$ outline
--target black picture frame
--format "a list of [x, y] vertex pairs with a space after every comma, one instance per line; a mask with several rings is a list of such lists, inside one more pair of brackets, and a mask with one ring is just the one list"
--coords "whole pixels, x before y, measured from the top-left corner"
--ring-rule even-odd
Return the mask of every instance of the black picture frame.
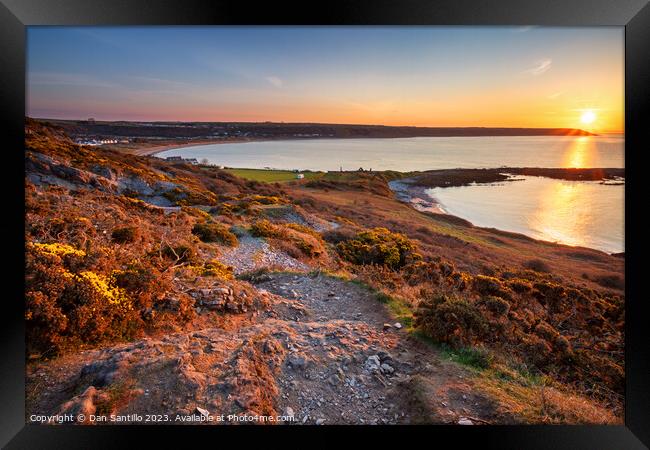
[[23, 309], [24, 243], [18, 236], [24, 236], [24, 158], [20, 151], [24, 142], [25, 90], [25, 27], [32, 25], [335, 25], [508, 25], [587, 26], [613, 25], [625, 27], [625, 159], [626, 173], [625, 230], [628, 244], [626, 251], [626, 384], [625, 426], [502, 426], [456, 427], [452, 426], [356, 427], [352, 431], [365, 439], [369, 435], [382, 441], [391, 438], [404, 445], [432, 445], [446, 441], [458, 446], [472, 444], [481, 448], [520, 449], [642, 449], [650, 445], [650, 351], [647, 321], [647, 300], [644, 287], [646, 228], [642, 213], [644, 167], [642, 153], [648, 149], [644, 126], [650, 114], [650, 7], [647, 0], [435, 0], [313, 1], [308, 3], [231, 1], [115, 0], [1, 0], [0, 9], [0, 82], [2, 122], [7, 128], [2, 140], [4, 167], [2, 172], [4, 217], [0, 222], [5, 250], [4, 256], [2, 317], [7, 320], [0, 329], [3, 353], [0, 359], [0, 443], [6, 448], [129, 448], [140, 435], [185, 447], [204, 437], [214, 445], [225, 445], [224, 435], [237, 434], [239, 438], [283, 439], [287, 445], [306, 447], [315, 444], [316, 433], [335, 439], [341, 431], [351, 432], [351, 427], [177, 427], [157, 426], [91, 427], [26, 425], [24, 400], [25, 374]]

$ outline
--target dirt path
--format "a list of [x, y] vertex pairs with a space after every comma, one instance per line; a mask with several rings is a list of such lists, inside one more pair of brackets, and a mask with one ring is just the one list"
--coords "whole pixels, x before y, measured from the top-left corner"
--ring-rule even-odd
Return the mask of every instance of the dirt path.
[[260, 275], [254, 282], [261, 295], [269, 299], [269, 308], [242, 315], [235, 326], [172, 334], [159, 339], [148, 339], [99, 350], [85, 352], [44, 365], [33, 367], [28, 376], [34, 409], [46, 413], [62, 412], [91, 414], [109, 410], [122, 414], [158, 414], [171, 416], [249, 414], [294, 416], [293, 424], [394, 424], [422, 422], [474, 424], [467, 417], [489, 419], [493, 409], [488, 400], [473, 395], [468, 374], [456, 365], [441, 360], [436, 351], [409, 336], [403, 329], [383, 327], [390, 319], [384, 307], [369, 290], [354, 283], [322, 275], [272, 273]]

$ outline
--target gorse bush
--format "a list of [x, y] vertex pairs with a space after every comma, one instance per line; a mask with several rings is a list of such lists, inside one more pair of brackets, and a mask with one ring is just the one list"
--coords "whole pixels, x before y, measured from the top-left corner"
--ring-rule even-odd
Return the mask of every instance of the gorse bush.
[[280, 228], [276, 225], [266, 219], [262, 219], [257, 221], [251, 225], [251, 235], [258, 237], [271, 237], [273, 238], [278, 237], [282, 237], [282, 233]]
[[115, 242], [123, 244], [128, 243], [132, 243], [136, 241], [139, 235], [139, 230], [135, 227], [120, 227], [113, 230], [111, 234], [112, 240]]
[[428, 294], [421, 300], [415, 313], [415, 320], [414, 325], [419, 328], [428, 336], [436, 341], [448, 344], [453, 348], [458, 348], [472, 345], [486, 337], [489, 331], [488, 323], [477, 307], [468, 300], [449, 295], [439, 294]]
[[542, 273], [548, 273], [552, 271], [548, 265], [548, 264], [541, 260], [537, 259], [532, 259], [534, 260], [530, 260], [523, 263], [523, 267], [524, 267], [531, 270]]
[[192, 229], [193, 234], [199, 237], [200, 240], [204, 242], [216, 242], [233, 247], [238, 246], [238, 239], [236, 235], [231, 232], [223, 225], [215, 223], [196, 223]]
[[68, 255], [75, 253], [67, 249], [61, 250], [61, 246], [44, 246], [28, 245], [26, 251], [26, 306], [25, 313], [28, 353], [46, 353], [52, 355], [57, 353], [65, 346], [134, 337], [142, 322], [131, 298], [126, 291], [117, 285], [115, 279], [88, 270], [73, 272], [61, 254]]
[[497, 316], [505, 316], [509, 311], [510, 307], [510, 303], [502, 298], [494, 296], [488, 296], [482, 298], [480, 302], [486, 309], [492, 313]]
[[340, 256], [344, 259], [356, 264], [362, 265], [367, 264], [374, 264], [386, 266], [394, 270], [399, 269], [411, 261], [422, 258], [415, 252], [416, 248], [415, 244], [404, 235], [399, 233], [394, 233], [385, 228], [375, 228], [357, 234], [354, 238], [338, 243], [336, 248]]
[[224, 280], [229, 280], [234, 278], [233, 267], [224, 264], [217, 260], [213, 260], [200, 265], [192, 265], [187, 267], [196, 274], [202, 276], [206, 276], [215, 277]]
[[171, 289], [171, 284], [169, 278], [160, 272], [155, 266], [138, 263], [134, 263], [123, 269], [113, 270], [111, 274], [111, 278], [115, 286], [124, 289], [132, 298], [136, 307], [141, 308], [150, 308], [158, 298], [162, 297], [165, 292]]
[[441, 277], [438, 264], [434, 262], [416, 261], [403, 267], [403, 275], [408, 284], [413, 286], [425, 283], [437, 284], [441, 281]]
[[511, 292], [509, 288], [503, 284], [501, 280], [497, 278], [483, 275], [476, 275], [473, 280], [472, 286], [475, 291], [482, 295], [500, 297], [506, 299], [511, 299]]
[[196, 252], [194, 248], [188, 245], [184, 244], [175, 245], [163, 244], [160, 250], [161, 255], [166, 258], [171, 260], [177, 263], [189, 263], [193, 262], [196, 258]]

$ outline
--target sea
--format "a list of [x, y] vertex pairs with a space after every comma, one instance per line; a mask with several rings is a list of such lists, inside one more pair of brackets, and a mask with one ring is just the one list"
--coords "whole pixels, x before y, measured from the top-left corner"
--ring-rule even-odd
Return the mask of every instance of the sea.
[[[541, 167], [550, 168], [625, 168], [625, 144], [623, 134], [608, 134], [596, 136], [527, 136], [386, 138], [334, 139], [309, 139], [262, 141], [202, 145], [168, 150], [156, 155], [160, 157], [177, 156], [202, 160], [224, 167], [324, 171], [353, 170], [394, 170], [403, 172], [458, 168]], [[523, 233], [534, 238], [572, 245], [593, 248], [612, 253], [624, 251], [624, 183], [604, 184], [597, 182], [568, 181], [526, 176], [515, 181], [467, 186], [429, 189], [427, 193], [448, 213], [464, 218], [476, 225]]]

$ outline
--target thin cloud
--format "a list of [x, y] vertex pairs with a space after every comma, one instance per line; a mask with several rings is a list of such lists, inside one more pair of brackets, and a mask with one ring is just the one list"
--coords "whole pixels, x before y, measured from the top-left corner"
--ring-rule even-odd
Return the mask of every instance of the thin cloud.
[[524, 71], [524, 73], [530, 74], [536, 76], [538, 76], [546, 72], [550, 69], [552, 65], [552, 61], [549, 57], [536, 62], [534, 66]]
[[561, 92], [556, 92], [549, 95], [548, 94], [548, 99], [554, 100], [558, 98], [559, 97], [564, 94], [564, 91], [559, 91]]
[[281, 87], [283, 86], [283, 82], [280, 78], [273, 76], [268, 76], [270, 77], [266, 77], [266, 81], [267, 81], [271, 84], [276, 87]]
[[530, 25], [526, 26], [522, 26], [512, 29], [512, 32], [517, 33], [522, 33], [527, 32], [537, 27], [535, 26]]
[[36, 72], [32, 73], [28, 73], [27, 76], [28, 84], [32, 85], [55, 86], [68, 86], [81, 87], [104, 88], [112, 88], [119, 87], [117, 84], [96, 78], [95, 77], [83, 74], [48, 72]]

